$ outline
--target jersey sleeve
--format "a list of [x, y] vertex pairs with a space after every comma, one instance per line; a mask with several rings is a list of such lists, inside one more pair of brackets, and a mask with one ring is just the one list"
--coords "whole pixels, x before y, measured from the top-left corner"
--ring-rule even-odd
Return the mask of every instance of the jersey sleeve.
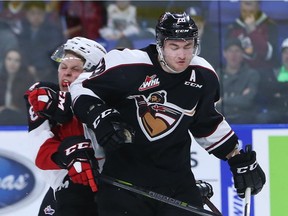
[[49, 170], [58, 169], [62, 169], [51, 159], [53, 154], [56, 152], [58, 148], [61, 143], [60, 140], [58, 140], [54, 135], [54, 137], [47, 139], [41, 146], [38, 152], [37, 156], [35, 160], [35, 163], [37, 167], [43, 170]]
[[235, 147], [238, 141], [238, 139], [236, 135], [221, 113], [218, 112], [215, 107], [215, 103], [219, 100], [220, 90], [219, 82], [217, 76], [210, 73], [207, 77], [205, 82], [209, 83], [206, 88], [203, 96], [199, 102], [197, 106], [195, 117], [195, 121], [190, 127], [190, 131], [194, 137], [197, 143], [206, 150], [209, 154], [213, 154], [217, 157], [224, 160], [226, 159], [226, 155], [230, 153]]
[[51, 159], [53, 154], [57, 152], [60, 145], [63, 140], [68, 137], [73, 136], [79, 136], [84, 134], [83, 127], [82, 123], [78, 121], [76, 117], [73, 117], [69, 122], [59, 125], [54, 126], [52, 130], [53, 130], [55, 135], [52, 137], [44, 141], [39, 150], [35, 161], [36, 166], [43, 170], [52, 169], [60, 169], [58, 165]]

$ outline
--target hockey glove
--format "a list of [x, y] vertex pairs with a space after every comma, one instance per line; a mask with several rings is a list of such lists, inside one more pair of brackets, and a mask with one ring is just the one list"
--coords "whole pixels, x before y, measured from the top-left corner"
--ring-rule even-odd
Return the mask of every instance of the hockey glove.
[[241, 149], [240, 154], [236, 155], [228, 160], [228, 164], [230, 165], [230, 168], [233, 175], [234, 183], [237, 193], [240, 198], [244, 198], [245, 196], [245, 189], [248, 187], [252, 188], [251, 189], [251, 195], [255, 195], [260, 192], [264, 185], [266, 181], [266, 179], [265, 174], [256, 160], [256, 152], [251, 150], [251, 145], [247, 145], [246, 148], [246, 152], [242, 151]]
[[88, 115], [92, 117], [87, 119], [91, 119], [87, 124], [95, 133], [98, 142], [104, 149], [107, 152], [116, 150], [121, 147], [125, 146], [125, 144], [133, 143], [135, 135], [134, 129], [128, 125], [121, 119], [120, 114], [117, 110], [102, 105], [101, 112], [100, 110], [100, 115], [98, 115], [99, 111], [99, 107], [95, 107], [91, 109]]
[[98, 162], [94, 155], [94, 151], [91, 145], [91, 141], [89, 139], [85, 139], [84, 136], [70, 136], [72, 137], [65, 138], [62, 142], [58, 149], [58, 152], [53, 155], [52, 157], [56, 164], [57, 164], [62, 168], [68, 170], [68, 174], [72, 181], [78, 184], [89, 185], [94, 192], [98, 190], [98, 188], [95, 179], [97, 179], [99, 175], [98, 168]]
[[32, 106], [35, 113], [41, 117], [45, 117], [49, 119], [53, 120], [59, 123], [64, 123], [68, 121], [72, 118], [73, 114], [71, 108], [71, 97], [69, 92], [58, 91], [54, 91], [54, 90], [48, 87], [39, 87], [41, 88], [36, 88], [32, 90], [28, 93], [28, 100], [31, 105]]
[[206, 197], [210, 199], [214, 194], [213, 190], [212, 185], [204, 181], [198, 180], [196, 181], [196, 185], [198, 188], [203, 199], [204, 198]]

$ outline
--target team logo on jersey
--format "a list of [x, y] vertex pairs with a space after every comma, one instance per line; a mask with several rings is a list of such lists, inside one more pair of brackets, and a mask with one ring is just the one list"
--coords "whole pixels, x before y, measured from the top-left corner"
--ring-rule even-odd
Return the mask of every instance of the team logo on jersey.
[[138, 90], [141, 91], [145, 91], [145, 90], [153, 88], [159, 86], [160, 84], [159, 78], [156, 78], [156, 75], [151, 75], [153, 76], [146, 76], [145, 80], [144, 81], [141, 86], [140, 86]]
[[48, 205], [44, 210], [45, 215], [54, 215], [55, 211], [51, 206], [52, 205]]
[[190, 110], [186, 110], [174, 104], [167, 102], [167, 91], [159, 91], [150, 94], [147, 98], [145, 96], [141, 95], [130, 96], [130, 99], [134, 99], [137, 107], [137, 111], [138, 121], [141, 128], [148, 140], [153, 141], [164, 137], [172, 132], [177, 126], [181, 120], [185, 115], [190, 116], [194, 115], [197, 104]]

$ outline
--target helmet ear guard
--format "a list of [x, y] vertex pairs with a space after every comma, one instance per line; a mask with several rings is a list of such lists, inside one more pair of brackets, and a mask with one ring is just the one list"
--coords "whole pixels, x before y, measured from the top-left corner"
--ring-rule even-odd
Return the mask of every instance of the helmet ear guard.
[[61, 62], [66, 53], [66, 51], [71, 51], [79, 55], [85, 59], [85, 62], [83, 68], [86, 71], [92, 71], [107, 52], [103, 46], [95, 41], [82, 37], [75, 37], [71, 39], [68, 39], [66, 43], [59, 47], [55, 50], [51, 57], [51, 59], [57, 62]]

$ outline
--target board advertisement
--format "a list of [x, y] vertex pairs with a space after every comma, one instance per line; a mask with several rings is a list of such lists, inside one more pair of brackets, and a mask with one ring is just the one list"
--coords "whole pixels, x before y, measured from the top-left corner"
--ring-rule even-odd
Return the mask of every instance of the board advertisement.
[[[29, 140], [27, 131], [25, 127], [9, 128], [0, 127], [0, 216], [20, 216], [24, 215], [37, 216], [40, 204], [48, 188], [34, 164], [30, 156], [33, 149]], [[285, 202], [288, 189], [286, 182], [288, 175], [285, 171], [288, 160], [285, 153], [288, 152], [288, 125], [232, 125], [232, 127], [238, 135], [240, 146], [244, 147], [248, 144], [252, 144], [253, 148], [257, 153], [257, 160], [266, 174], [267, 181], [262, 191], [251, 199], [251, 216], [274, 216], [283, 215], [283, 212], [288, 212], [288, 207]], [[213, 186], [214, 196], [210, 199], [216, 207], [226, 216], [244, 216], [244, 201], [238, 197], [233, 185], [233, 179], [227, 162], [221, 161], [212, 155], [210, 155], [193, 140], [191, 147], [191, 167], [196, 179], [206, 181]], [[206, 205], [205, 209], [209, 209]]]

